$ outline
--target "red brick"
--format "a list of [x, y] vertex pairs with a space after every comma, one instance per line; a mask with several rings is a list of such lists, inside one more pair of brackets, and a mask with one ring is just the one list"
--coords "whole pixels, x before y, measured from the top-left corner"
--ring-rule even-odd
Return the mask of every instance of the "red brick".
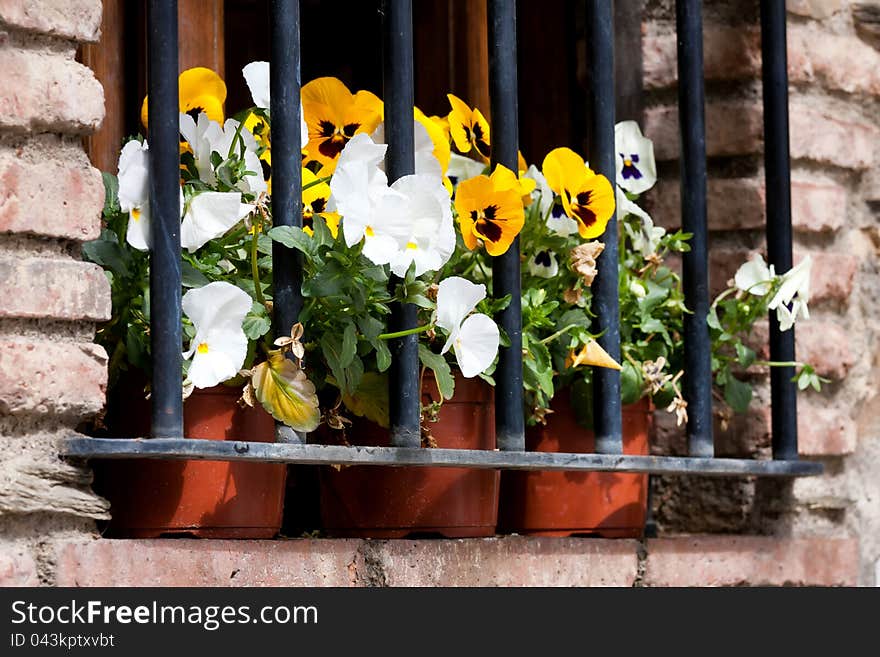
[[813, 25], [791, 25], [788, 31], [788, 68], [791, 82], [809, 84], [820, 83], [827, 88], [852, 93], [880, 94], [880, 53], [857, 37], [835, 35], [822, 30]]
[[104, 189], [100, 172], [89, 165], [82, 151], [63, 147], [60, 142], [54, 143], [28, 144], [21, 148], [0, 148], [0, 232], [27, 233], [85, 241], [96, 239], [100, 232], [100, 220], [104, 199]]
[[798, 419], [798, 437], [799, 453], [806, 456], [838, 456], [855, 452], [857, 437], [853, 419], [848, 417], [848, 412], [837, 405], [830, 405], [825, 401], [802, 395], [798, 399], [797, 415]]
[[[708, 104], [706, 110], [706, 122], [707, 126], [706, 145], [708, 156], [727, 156], [746, 155], [763, 152], [763, 121], [760, 103], [753, 101], [721, 101]], [[677, 106], [656, 106], [645, 111], [645, 135], [654, 141], [655, 157], [661, 161], [679, 159], [680, 137]]]
[[84, 42], [98, 41], [102, 15], [102, 4], [100, 0], [0, 0], [0, 20], [8, 26], [49, 35], [65, 37]]
[[799, 361], [811, 364], [820, 375], [836, 381], [843, 380], [854, 363], [854, 357], [849, 348], [850, 339], [847, 329], [835, 323], [811, 319], [806, 321], [799, 322], [796, 327], [796, 353]]
[[107, 357], [103, 348], [97, 345], [85, 343], [69, 343], [48, 340], [34, 341], [8, 339], [0, 343], [0, 414], [19, 413], [51, 414], [83, 418], [98, 413], [104, 407], [107, 375]]
[[826, 179], [819, 179], [815, 180], [799, 178], [793, 178], [791, 192], [792, 210], [792, 220], [794, 229], [800, 232], [827, 232], [837, 230], [843, 226], [847, 216], [847, 210], [848, 194], [846, 188]]
[[874, 151], [880, 139], [880, 129], [868, 121], [858, 118], [845, 118], [831, 108], [818, 108], [814, 102], [806, 98], [795, 98], [790, 105], [790, 115], [791, 155], [793, 159], [802, 159], [852, 169], [866, 169], [874, 165]]
[[[725, 231], [763, 228], [765, 219], [765, 199], [763, 182], [757, 178], [714, 178], [707, 181], [708, 207], [708, 226], [711, 231]], [[669, 228], [681, 226], [680, 183], [677, 179], [659, 180], [655, 187], [646, 195], [652, 217], [657, 224]]]
[[14, 48], [0, 36], [0, 128], [22, 131], [34, 131], [76, 133], [87, 133], [97, 129], [104, 117], [104, 90], [89, 68], [61, 54], [53, 54]]
[[98, 265], [78, 261], [43, 258], [18, 259], [0, 258], [0, 317], [39, 318], [103, 321], [109, 319], [111, 314], [110, 286], [105, 274]]
[[391, 541], [378, 544], [376, 552], [381, 562], [388, 586], [632, 586], [636, 578], [638, 563], [636, 541], [568, 538], [505, 537], [485, 540]]
[[10, 545], [8, 546], [0, 546], [0, 587], [33, 587], [39, 585], [36, 563], [30, 554], [21, 548]]
[[134, 586], [141, 587], [174, 586], [351, 586], [356, 583], [356, 553], [361, 542], [357, 540], [286, 540], [264, 541], [204, 540], [105, 540], [73, 542], [59, 545], [56, 558], [56, 583], [60, 586]]
[[[846, 302], [852, 293], [856, 274], [859, 264], [859, 259], [851, 254], [824, 251], [810, 253], [812, 259], [811, 288], [810, 301], [821, 301], [828, 300]], [[795, 249], [795, 262], [799, 261], [805, 256], [807, 252]]]
[[810, 18], [821, 19], [827, 18], [845, 8], [847, 4], [847, 0], [786, 0], [786, 8], [788, 12], [798, 15]]
[[[703, 34], [704, 60], [704, 77], [709, 80], [737, 80], [760, 76], [760, 32], [755, 28], [733, 28], [706, 23]], [[643, 54], [644, 86], [648, 89], [664, 88], [677, 84], [677, 46], [674, 26], [649, 22], [643, 40]]]
[[850, 538], [787, 538], [756, 536], [694, 536], [647, 540], [647, 558], [644, 583], [648, 586], [693, 587], [746, 585], [765, 586], [800, 585], [807, 586], [856, 586], [859, 567], [858, 541]]

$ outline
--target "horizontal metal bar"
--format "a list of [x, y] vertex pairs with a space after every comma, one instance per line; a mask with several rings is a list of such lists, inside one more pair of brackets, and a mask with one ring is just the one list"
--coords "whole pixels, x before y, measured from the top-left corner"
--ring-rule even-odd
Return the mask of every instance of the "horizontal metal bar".
[[465, 467], [485, 469], [588, 471], [669, 474], [692, 474], [722, 476], [748, 475], [784, 477], [818, 475], [823, 472], [823, 465], [817, 462], [797, 461], [594, 454], [395, 447], [376, 447], [288, 444], [235, 441], [180, 439], [124, 439], [75, 437], [68, 440], [62, 445], [62, 455], [69, 457], [111, 459], [134, 458], [185, 459], [290, 463], [315, 465], [328, 464], [405, 466]]

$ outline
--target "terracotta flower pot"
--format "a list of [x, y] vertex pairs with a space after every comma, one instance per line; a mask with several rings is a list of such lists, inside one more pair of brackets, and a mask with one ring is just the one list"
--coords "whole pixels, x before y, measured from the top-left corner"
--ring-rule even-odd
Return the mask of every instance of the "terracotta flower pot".
[[[502, 476], [499, 517], [501, 531], [544, 536], [594, 535], [608, 537], [638, 537], [643, 534], [646, 515], [648, 475], [589, 472], [536, 471], [505, 471]], [[529, 427], [526, 436], [526, 448], [531, 451], [585, 453], [594, 452], [594, 434], [577, 423], [566, 389], [554, 396], [551, 407], [554, 412], [548, 416], [546, 426]], [[623, 408], [623, 453], [633, 455], [648, 454], [648, 436], [652, 417], [648, 399]]]
[[[499, 471], [459, 468], [417, 467], [353, 466], [336, 470], [328, 466], [321, 469], [321, 514], [323, 530], [335, 536], [382, 538], [400, 538], [416, 535], [441, 535], [449, 538], [494, 536], [497, 522]], [[454, 397], [442, 405], [438, 422], [429, 425], [439, 448], [494, 449], [494, 389], [481, 380], [457, 377]], [[348, 432], [350, 442], [359, 445], [389, 445], [389, 431], [367, 421], [358, 418]], [[426, 378], [423, 394], [427, 401], [438, 398], [436, 386]]]
[[[281, 526], [286, 474], [286, 465], [236, 462], [134, 459], [96, 462], [96, 490], [111, 501], [111, 519], [107, 534], [118, 537], [149, 538], [170, 535], [185, 535], [209, 538], [271, 538], [277, 534]], [[274, 442], [274, 420], [260, 408], [243, 408], [236, 403], [241, 392], [236, 388], [218, 387], [195, 391], [184, 403], [184, 433], [189, 439]], [[149, 428], [149, 403], [140, 403], [142, 394], [133, 395], [121, 410], [124, 418], [107, 424], [118, 437], [147, 435]]]

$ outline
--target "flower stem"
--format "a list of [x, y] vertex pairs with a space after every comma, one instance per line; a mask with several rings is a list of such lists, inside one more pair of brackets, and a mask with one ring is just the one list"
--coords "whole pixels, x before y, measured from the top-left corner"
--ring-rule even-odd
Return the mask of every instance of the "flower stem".
[[255, 287], [255, 292], [257, 300], [261, 305], [266, 306], [266, 301], [261, 289], [258, 265], [258, 227], [255, 223], [253, 230], [253, 235], [251, 243], [251, 272]]
[[428, 324], [413, 328], [390, 333], [384, 333], [377, 336], [378, 339], [385, 340], [393, 339], [402, 337], [427, 331], [433, 328], [434, 324]]
[[546, 344], [563, 335], [572, 329], [577, 327], [577, 324], [570, 324], [549, 336], [539, 341], [542, 344]]

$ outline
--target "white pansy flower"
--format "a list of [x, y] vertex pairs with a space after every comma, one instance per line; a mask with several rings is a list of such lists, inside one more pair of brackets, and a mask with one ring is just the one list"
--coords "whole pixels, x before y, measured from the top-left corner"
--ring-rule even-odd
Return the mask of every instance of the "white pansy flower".
[[646, 256], [656, 253], [661, 238], [666, 234], [666, 229], [654, 226], [653, 221], [649, 215], [633, 201], [629, 200], [624, 190], [618, 186], [616, 196], [618, 218], [622, 219], [628, 215], [633, 215], [641, 221], [638, 229], [634, 229], [629, 222], [623, 222], [624, 228], [631, 240], [634, 249]]
[[236, 376], [246, 359], [248, 340], [242, 328], [243, 320], [252, 307], [252, 299], [248, 294], [232, 284], [224, 282], [213, 282], [203, 287], [189, 290], [182, 298], [182, 310], [193, 323], [195, 333], [188, 351], [183, 354], [184, 359], [192, 359], [188, 372], [188, 380], [197, 388], [210, 388]]
[[437, 294], [437, 314], [436, 325], [446, 330], [449, 335], [442, 351], [444, 354], [452, 347], [463, 377], [471, 378], [486, 370], [494, 361], [500, 342], [499, 329], [493, 320], [483, 313], [470, 314], [486, 295], [485, 285], [473, 283], [461, 277], [449, 277], [440, 282]]
[[[241, 70], [256, 107], [270, 111], [270, 63], [263, 61], [255, 61], [248, 64]], [[300, 101], [301, 133], [301, 147], [305, 148], [308, 143], [308, 128], [304, 118], [302, 105]]]
[[133, 248], [144, 251], [148, 250], [150, 245], [150, 227], [148, 145], [146, 141], [142, 143], [132, 140], [126, 144], [121, 151], [118, 166], [118, 197], [121, 210], [130, 214], [126, 236], [126, 240]]
[[193, 252], [210, 240], [221, 236], [254, 210], [254, 205], [242, 203], [240, 192], [217, 192], [207, 191], [193, 196], [186, 207], [181, 226], [181, 247]]
[[773, 266], [768, 266], [760, 254], [755, 253], [747, 262], [740, 266], [734, 277], [734, 284], [737, 289], [758, 296], [763, 296], [767, 294], [771, 288], [775, 277], [775, 272]]
[[551, 251], [544, 250], [537, 253], [529, 260], [528, 267], [529, 273], [534, 276], [544, 278], [554, 278], [558, 273], [558, 262], [555, 254]]
[[561, 203], [553, 205], [546, 221], [548, 229], [554, 233], [562, 237], [567, 237], [578, 233], [578, 224], [576, 220], [567, 216]]
[[615, 125], [616, 176], [617, 184], [632, 194], [640, 194], [649, 189], [655, 184], [657, 177], [653, 146], [651, 141], [643, 136], [638, 124], [634, 121], [624, 121]]

